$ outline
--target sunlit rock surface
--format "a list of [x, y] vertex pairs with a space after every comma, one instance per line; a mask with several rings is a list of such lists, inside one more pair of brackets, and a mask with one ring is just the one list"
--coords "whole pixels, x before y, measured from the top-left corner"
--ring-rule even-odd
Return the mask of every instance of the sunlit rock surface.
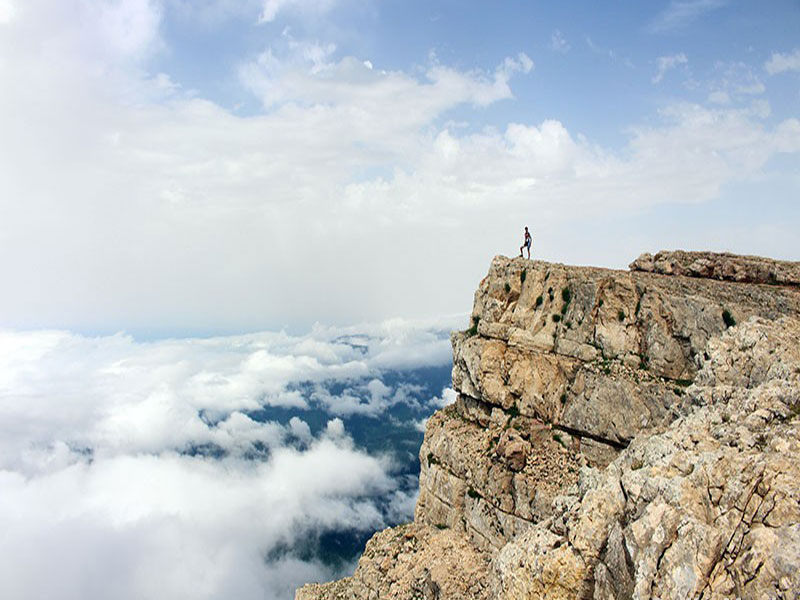
[[375, 534], [351, 579], [299, 589], [297, 599], [325, 598], [795, 598], [800, 585], [800, 416], [800, 291], [797, 264], [723, 254], [674, 252], [640, 256], [628, 272], [496, 257], [478, 288], [468, 329], [453, 334], [453, 384], [459, 399], [430, 418], [421, 450], [420, 492], [413, 524]]

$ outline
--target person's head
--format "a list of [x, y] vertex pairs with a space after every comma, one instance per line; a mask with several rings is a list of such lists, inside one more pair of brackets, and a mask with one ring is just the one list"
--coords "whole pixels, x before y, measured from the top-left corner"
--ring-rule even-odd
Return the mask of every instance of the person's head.
[[527, 232], [528, 231], [528, 227], [526, 225], [525, 227], [525, 231]]

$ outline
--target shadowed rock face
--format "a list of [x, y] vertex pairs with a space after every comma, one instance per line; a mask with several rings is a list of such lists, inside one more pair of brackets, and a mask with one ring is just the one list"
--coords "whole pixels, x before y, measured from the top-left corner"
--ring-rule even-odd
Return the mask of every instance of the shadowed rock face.
[[[723, 254], [675, 252], [641, 256], [628, 272], [496, 257], [476, 292], [469, 330], [452, 334], [454, 354], [453, 385], [458, 401], [430, 418], [421, 450], [420, 494], [413, 523], [400, 550], [393, 529], [375, 535], [351, 579], [299, 590], [296, 598], [707, 598], [750, 597], [790, 598], [800, 585], [800, 473], [793, 456], [800, 445], [800, 293], [797, 264]], [[444, 577], [441, 565], [456, 564], [464, 556], [469, 583]]]

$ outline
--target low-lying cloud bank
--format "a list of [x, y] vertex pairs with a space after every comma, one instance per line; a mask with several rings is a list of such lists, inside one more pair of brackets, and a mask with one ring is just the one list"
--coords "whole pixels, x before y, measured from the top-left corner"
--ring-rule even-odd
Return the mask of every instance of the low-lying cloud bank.
[[[353, 441], [354, 417], [376, 420], [385, 428], [404, 427], [415, 432], [420, 411], [433, 411], [450, 393], [430, 394], [415, 374], [427, 368], [446, 369], [450, 359], [448, 331], [465, 317], [438, 323], [393, 322], [347, 329], [318, 327], [304, 337], [272, 332], [210, 339], [176, 339], [142, 343], [124, 334], [94, 338], [63, 332], [0, 332], [0, 530], [0, 577], [8, 597], [111, 598], [290, 598], [296, 584], [331, 577], [351, 566], [322, 561], [307, 542], [332, 531], [368, 532], [411, 515], [415, 484], [391, 451], [370, 449]], [[406, 423], [399, 422], [389, 411], [400, 405], [416, 410]], [[280, 411], [280, 419], [260, 418], [268, 410]]]

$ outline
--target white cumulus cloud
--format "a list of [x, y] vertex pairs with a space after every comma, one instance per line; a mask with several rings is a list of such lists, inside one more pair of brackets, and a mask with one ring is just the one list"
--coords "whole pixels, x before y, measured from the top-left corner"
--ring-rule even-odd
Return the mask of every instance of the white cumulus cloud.
[[[335, 382], [355, 391], [370, 410], [359, 412], [377, 416], [396, 403], [417, 404], [422, 389], [409, 382], [386, 384], [381, 378], [383, 371], [442, 365], [449, 361], [448, 329], [465, 320], [464, 316], [438, 323], [399, 321], [345, 328], [318, 327], [308, 334], [258, 333], [238, 336], [142, 342], [124, 334], [94, 338], [61, 331], [0, 331], [0, 559], [3, 590], [10, 597], [113, 598], [287, 598], [303, 582], [328, 579], [344, 573], [312, 559], [301, 560], [303, 545], [324, 531], [339, 530], [367, 532], [411, 515], [415, 498], [408, 480], [395, 476], [395, 459], [370, 454], [355, 445], [342, 418], [329, 418], [313, 431], [304, 417], [315, 394], [296, 390], [297, 385]], [[292, 408], [295, 413], [285, 424], [255, 419], [252, 411], [275, 406]], [[328, 414], [351, 415], [344, 392], [321, 404]]]
[[800, 71], [800, 47], [789, 53], [782, 53], [776, 52], [772, 54], [769, 60], [765, 62], [764, 67], [769, 74], [772, 75], [788, 71]]

